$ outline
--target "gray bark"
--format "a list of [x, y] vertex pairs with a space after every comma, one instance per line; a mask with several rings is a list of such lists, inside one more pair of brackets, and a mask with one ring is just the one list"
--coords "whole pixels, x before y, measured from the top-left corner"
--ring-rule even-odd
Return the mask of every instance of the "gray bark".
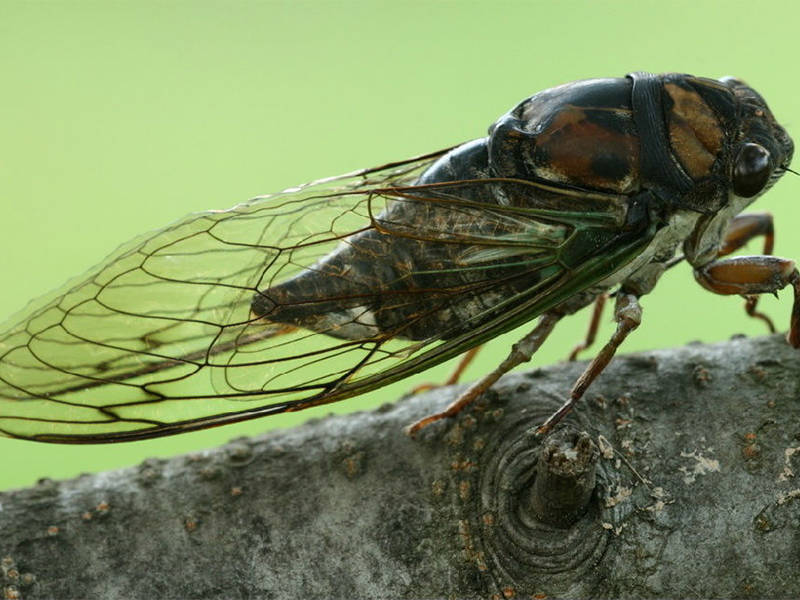
[[532, 436], [532, 428], [558, 406], [583, 365], [565, 364], [505, 377], [473, 407], [451, 422], [434, 424], [410, 440], [401, 428], [453, 400], [458, 388], [443, 388], [365, 413], [318, 420], [294, 429], [236, 441], [208, 453], [146, 462], [138, 467], [0, 494], [0, 552], [6, 597], [41, 598], [345, 598], [714, 597], [800, 597], [800, 421], [798, 401], [800, 354], [775, 336], [626, 356], [616, 359], [590, 390], [578, 411], [544, 441]]

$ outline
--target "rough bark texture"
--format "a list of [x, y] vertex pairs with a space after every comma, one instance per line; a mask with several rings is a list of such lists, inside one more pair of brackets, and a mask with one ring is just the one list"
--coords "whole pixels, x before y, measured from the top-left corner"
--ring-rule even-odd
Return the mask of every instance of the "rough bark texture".
[[552, 497], [570, 496], [570, 472], [594, 488], [584, 509], [557, 526], [543, 522], [531, 506], [543, 468], [535, 466], [544, 443], [531, 430], [559, 404], [582, 365], [566, 364], [506, 377], [472, 409], [452, 422], [434, 424], [413, 441], [402, 433], [403, 426], [451, 401], [458, 389], [445, 388], [367, 413], [319, 420], [296, 429], [235, 441], [209, 453], [143, 463], [140, 467], [0, 494], [0, 551], [6, 598], [279, 598], [800, 597], [800, 412], [800, 355], [778, 336], [620, 357], [597, 382], [546, 453], [560, 487]]

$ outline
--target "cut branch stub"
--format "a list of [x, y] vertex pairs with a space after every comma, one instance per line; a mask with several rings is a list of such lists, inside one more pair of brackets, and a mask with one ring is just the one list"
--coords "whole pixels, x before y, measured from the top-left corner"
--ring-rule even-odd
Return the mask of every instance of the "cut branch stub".
[[[460, 536], [465, 555], [486, 578], [486, 589], [493, 590], [502, 596], [508, 592], [531, 595], [546, 591], [548, 596], [579, 597], [599, 584], [596, 566], [605, 554], [612, 536], [605, 523], [617, 524], [616, 515], [601, 502], [602, 492], [615, 478], [613, 470], [609, 473], [599, 461], [599, 453], [588, 435], [593, 429], [583, 406], [566, 417], [565, 421], [547, 437], [537, 436], [536, 429], [561, 403], [561, 396], [542, 392], [531, 394], [532, 386], [516, 384], [516, 392], [528, 391], [525, 403], [511, 404], [506, 401], [508, 390], [501, 385], [487, 407], [477, 404], [469, 418], [461, 417], [448, 432], [448, 440], [453, 446], [452, 464], [471, 466], [453, 472], [453, 490], [470, 492], [454, 494]], [[541, 487], [558, 474], [557, 464], [561, 459], [566, 472], [574, 454], [577, 463], [571, 466], [580, 484], [563, 485], [551, 512], [546, 518], [532, 507], [538, 479]], [[540, 463], [549, 464], [550, 473], [539, 475]], [[541, 377], [536, 382], [540, 387], [543, 382]], [[571, 485], [572, 493], [565, 492]]]
[[596, 485], [596, 467], [599, 454], [597, 447], [587, 432], [576, 433], [572, 429], [564, 428], [548, 436], [540, 449], [536, 469], [536, 476], [531, 489], [529, 507], [540, 521], [558, 527], [568, 528], [584, 514]]

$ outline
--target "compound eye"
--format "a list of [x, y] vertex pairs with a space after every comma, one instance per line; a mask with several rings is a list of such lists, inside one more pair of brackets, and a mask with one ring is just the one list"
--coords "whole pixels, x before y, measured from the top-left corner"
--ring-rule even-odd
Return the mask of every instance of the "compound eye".
[[754, 196], [763, 190], [768, 181], [773, 170], [771, 163], [771, 156], [769, 151], [761, 145], [753, 143], [746, 143], [741, 148], [736, 158], [733, 174], [733, 186], [734, 192], [737, 196], [746, 198]]

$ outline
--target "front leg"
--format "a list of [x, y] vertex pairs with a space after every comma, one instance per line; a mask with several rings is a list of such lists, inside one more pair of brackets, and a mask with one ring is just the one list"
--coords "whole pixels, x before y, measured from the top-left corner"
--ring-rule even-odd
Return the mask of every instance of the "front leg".
[[[718, 254], [718, 258], [729, 254], [741, 248], [756, 237], [763, 236], [764, 240], [762, 255], [772, 255], [774, 244], [774, 221], [771, 213], [749, 213], [735, 216], [730, 223], [721, 247]], [[746, 313], [753, 318], [757, 318], [765, 322], [771, 332], [775, 332], [774, 324], [768, 316], [756, 310], [759, 296], [747, 296], [745, 304]]]
[[703, 287], [717, 294], [751, 296], [764, 293], [774, 293], [791, 284], [794, 290], [794, 302], [791, 317], [791, 322], [787, 340], [793, 347], [800, 348], [800, 275], [794, 261], [774, 256], [743, 256], [715, 260], [706, 265], [695, 268], [694, 273], [696, 279]]
[[760, 236], [764, 237], [763, 255], [772, 255], [774, 244], [774, 219], [770, 213], [748, 213], [735, 216], [731, 221], [726, 232], [718, 257], [727, 255], [741, 248], [753, 239]]

